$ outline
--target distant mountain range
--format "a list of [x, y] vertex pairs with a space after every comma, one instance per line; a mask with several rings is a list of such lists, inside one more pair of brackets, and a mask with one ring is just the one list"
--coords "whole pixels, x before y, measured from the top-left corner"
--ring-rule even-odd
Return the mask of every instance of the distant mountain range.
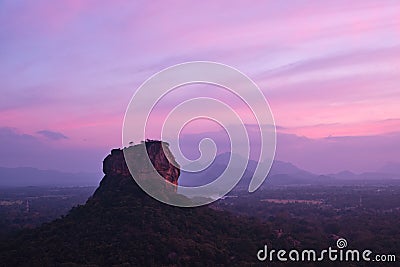
[[[304, 170], [288, 162], [275, 160], [270, 171], [268, 176], [263, 185], [278, 185], [331, 184], [344, 184], [371, 183], [372, 181], [387, 182], [396, 182], [400, 181], [400, 164], [394, 163], [388, 163], [380, 168], [375, 172], [367, 172], [358, 174], [348, 171], [344, 171], [322, 175], [315, 174]], [[91, 186], [98, 185], [99, 181], [97, 173], [71, 173], [52, 170], [44, 170], [28, 167], [8, 168], [4, 167], [0, 167], [0, 186], [5, 187], [34, 186]], [[226, 167], [229, 161], [230, 153], [225, 153], [217, 156], [213, 163], [207, 168], [197, 173], [193, 173], [182, 170], [179, 180], [179, 184], [185, 186], [197, 186], [209, 183], [222, 174]], [[250, 159], [241, 180], [237, 187], [247, 187], [254, 173], [257, 162]], [[232, 157], [233, 163], [246, 160], [240, 156], [236, 155]], [[191, 165], [201, 169], [201, 164], [195, 163]]]
[[72, 173], [64, 172], [53, 170], [42, 170], [34, 168], [28, 167], [8, 168], [4, 167], [0, 167], [0, 186], [5, 187], [33, 186], [91, 186], [98, 185], [99, 181], [99, 175], [95, 173]]
[[[375, 172], [367, 172], [360, 174], [356, 174], [349, 171], [344, 171], [337, 173], [322, 175], [315, 174], [301, 169], [291, 163], [275, 160], [265, 181], [263, 186], [274, 185], [294, 185], [317, 184], [355, 184], [377, 182], [381, 183], [392, 182], [400, 182], [400, 164], [391, 163]], [[225, 153], [217, 156], [212, 164], [202, 171], [196, 173], [192, 173], [185, 171], [181, 171], [180, 181], [180, 185], [187, 186], [198, 186], [206, 184], [214, 180], [223, 173], [229, 161], [230, 153]], [[258, 162], [249, 159], [247, 167], [237, 187], [248, 187], [250, 181], [253, 175]], [[246, 160], [238, 155], [232, 155], [233, 166], [238, 165], [234, 162]], [[201, 167], [199, 164], [197, 167]]]

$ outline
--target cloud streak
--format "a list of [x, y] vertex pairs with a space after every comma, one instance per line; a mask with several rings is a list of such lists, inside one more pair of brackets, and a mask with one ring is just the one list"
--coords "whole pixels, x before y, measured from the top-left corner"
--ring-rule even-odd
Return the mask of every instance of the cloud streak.
[[48, 130], [40, 130], [42, 131], [37, 131], [36, 133], [41, 135], [51, 140], [55, 140], [56, 141], [66, 139], [68, 139], [68, 137], [63, 134], [62, 133]]

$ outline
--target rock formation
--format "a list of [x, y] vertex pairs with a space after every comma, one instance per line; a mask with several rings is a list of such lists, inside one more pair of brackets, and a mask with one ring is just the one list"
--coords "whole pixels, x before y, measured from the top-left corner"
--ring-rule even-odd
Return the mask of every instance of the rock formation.
[[133, 174], [136, 178], [140, 178], [144, 179], [150, 175], [156, 170], [164, 179], [174, 185], [178, 185], [178, 180], [180, 173], [179, 165], [177, 164], [173, 155], [169, 149], [168, 143], [154, 140], [147, 140], [139, 144], [122, 149], [113, 149], [109, 155], [103, 160], [103, 171], [106, 175], [113, 176], [119, 175], [120, 176], [131, 176], [130, 170], [128, 168], [128, 164]]
[[[265, 238], [271, 235], [267, 225], [259, 224], [252, 219], [242, 218], [204, 207], [187, 209], [174, 207], [161, 203], [144, 192], [132, 178], [125, 161], [125, 154], [133, 161], [133, 176], [137, 175], [144, 179], [153, 176], [154, 169], [148, 167], [148, 160], [143, 160], [142, 154], [147, 152], [157, 172], [165, 178], [169, 185], [177, 184], [180, 171], [174, 164], [172, 155], [164, 142], [156, 141], [148, 141], [122, 150], [114, 148], [104, 161], [103, 168], [105, 175], [96, 191], [85, 204], [74, 207], [69, 213], [61, 218], [34, 229], [27, 230], [0, 242], [0, 266], [252, 266], [260, 263], [255, 256], [258, 247], [265, 243]], [[179, 194], [161, 188], [162, 194], [176, 198]]]

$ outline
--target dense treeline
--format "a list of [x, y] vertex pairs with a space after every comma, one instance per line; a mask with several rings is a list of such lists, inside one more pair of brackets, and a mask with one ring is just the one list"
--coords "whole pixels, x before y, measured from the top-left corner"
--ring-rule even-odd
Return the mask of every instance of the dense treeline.
[[[335, 247], [336, 238], [345, 237], [351, 249], [371, 249], [376, 253], [398, 253], [400, 249], [400, 233], [397, 224], [400, 220], [399, 199], [400, 187], [277, 187], [259, 191], [254, 194], [243, 192], [232, 192], [236, 197], [228, 197], [207, 207], [185, 209], [168, 206], [153, 199], [142, 192], [129, 177], [105, 177], [100, 186], [86, 204], [75, 207], [66, 216], [32, 230], [25, 230], [0, 243], [0, 262], [5, 266], [225, 266], [319, 266], [319, 263], [307, 262], [268, 263], [258, 261], [256, 255], [258, 250], [266, 244], [272, 249], [325, 249], [329, 246]], [[346, 262], [342, 263], [325, 261], [323, 266], [369, 266], [364, 262]], [[396, 263], [385, 263], [385, 266], [396, 266]]]
[[85, 205], [75, 207], [64, 217], [33, 230], [25, 230], [1, 245], [0, 261], [7, 266], [55, 266], [69, 264], [73, 266], [110, 266], [114, 265], [141, 266], [151, 266], [174, 265], [187, 266], [244, 265], [257, 262], [256, 254], [258, 249], [273, 239], [273, 234], [267, 224], [252, 219], [238, 218], [226, 212], [213, 210], [206, 207], [190, 209], [178, 208], [162, 204], [146, 195], [134, 184], [132, 178], [128, 181], [119, 181], [119, 185], [115, 184], [118, 179], [113, 178], [112, 184], [104, 183], [88, 201]]
[[[335, 247], [336, 238], [343, 237], [348, 241], [349, 249], [371, 249], [374, 253], [385, 254], [395, 254], [400, 261], [400, 229], [397, 225], [400, 221], [400, 186], [303, 186], [301, 187], [278, 187], [261, 190], [253, 194], [243, 191], [235, 192], [236, 198], [227, 198], [214, 204], [215, 207], [245, 216], [254, 216], [269, 224], [270, 228], [279, 233], [280, 238], [293, 240], [293, 245], [301, 249], [311, 248], [318, 249], [323, 249], [331, 246]], [[388, 262], [385, 266], [391, 266]]]

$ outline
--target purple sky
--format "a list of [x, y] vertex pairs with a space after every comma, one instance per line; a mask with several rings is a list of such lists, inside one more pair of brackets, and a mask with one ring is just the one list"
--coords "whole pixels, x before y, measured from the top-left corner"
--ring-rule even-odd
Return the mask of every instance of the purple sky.
[[[400, 154], [400, 1], [240, 1], [196, 1], [19, 1], [0, 1], [0, 145], [0, 166], [23, 166], [80, 171], [98, 171], [102, 159], [111, 148], [121, 146], [121, 131], [124, 112], [136, 88], [151, 75], [171, 65], [192, 60], [209, 60], [228, 64], [242, 71], [257, 83], [270, 103], [278, 128], [277, 159], [289, 161], [308, 170], [323, 173], [346, 169], [358, 172], [377, 169], [389, 161], [398, 161]], [[196, 95], [196, 89], [186, 91], [166, 99], [160, 110], [168, 110], [175, 101]], [[199, 91], [203, 94], [229, 99], [219, 91], [209, 88]], [[205, 131], [201, 126], [186, 130], [186, 139]], [[232, 106], [241, 110], [241, 104], [232, 100]]]

